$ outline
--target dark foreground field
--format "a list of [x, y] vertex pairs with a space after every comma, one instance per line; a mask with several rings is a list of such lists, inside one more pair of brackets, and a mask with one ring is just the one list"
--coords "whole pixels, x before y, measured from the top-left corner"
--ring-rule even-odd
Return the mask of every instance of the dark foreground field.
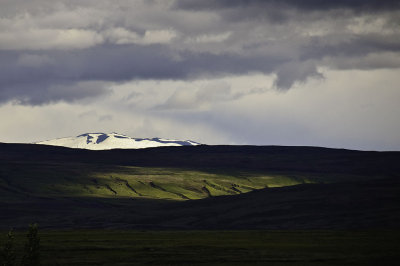
[[150, 230], [156, 229], [169, 230], [223, 230], [276, 229], [281, 230], [338, 229], [356, 230], [363, 229], [399, 229], [400, 221], [400, 187], [398, 179], [383, 179], [376, 181], [349, 183], [317, 184], [308, 184], [275, 188], [264, 189], [237, 195], [213, 197], [200, 200], [191, 200], [181, 201], [128, 198], [104, 198], [82, 197], [59, 198], [41, 197], [28, 197], [0, 202], [0, 228], [5, 229], [12, 228], [25, 228], [30, 223], [37, 222], [43, 228], [49, 229], [88, 228], [96, 228]]
[[[400, 231], [123, 231], [101, 230], [78, 230], [74, 231], [41, 231], [41, 257], [43, 265], [294, 265], [397, 265], [400, 258], [399, 240], [400, 236]], [[24, 233], [20, 231], [16, 233], [17, 249], [23, 250]]]

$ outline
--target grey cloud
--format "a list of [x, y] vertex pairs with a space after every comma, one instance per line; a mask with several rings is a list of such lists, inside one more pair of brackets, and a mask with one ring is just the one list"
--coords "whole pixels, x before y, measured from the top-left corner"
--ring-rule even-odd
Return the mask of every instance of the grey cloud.
[[59, 83], [54, 83], [38, 82], [34, 84], [24, 83], [17, 86], [9, 86], [0, 90], [0, 102], [12, 101], [14, 104], [27, 105], [40, 105], [57, 102], [59, 101], [74, 102], [84, 99], [96, 97], [100, 95], [112, 92], [105, 85], [100, 82], [95, 82], [85, 81], [87, 82], [65, 83], [66, 84]]
[[94, 110], [89, 110], [91, 111], [86, 111], [79, 114], [78, 117], [80, 118], [91, 117], [95, 117], [97, 116], [97, 112]]
[[113, 120], [113, 116], [111, 115], [103, 115], [99, 117], [99, 120], [100, 122], [105, 121], [109, 121]]
[[[116, 4], [109, 0], [65, 1], [53, 1], [35, 0], [30, 2], [6, 0], [2, 6], [0, 28], [0, 104], [10, 101], [32, 105], [94, 97], [108, 92], [107, 86], [82, 86], [91, 82], [122, 82], [132, 80], [185, 80], [260, 72], [266, 74], [276, 74], [277, 79], [275, 83], [278, 89], [288, 89], [297, 82], [304, 82], [311, 78], [322, 78], [317, 67], [349, 68], [398, 68], [398, 61], [386, 55], [391, 54], [395, 57], [400, 51], [400, 5], [398, 1], [318, 1], [314, 0], [304, 1], [285, 0], [281, 1], [224, 1], [120, 1]], [[259, 19], [265, 16], [269, 19]]]
[[128, 101], [140, 99], [143, 95], [143, 93], [137, 92], [134, 91], [123, 97], [123, 101]]
[[300, 63], [293, 62], [283, 65], [278, 69], [277, 74], [276, 85], [278, 89], [290, 89], [295, 82], [304, 82], [310, 78], [316, 78], [320, 79], [323, 78], [323, 74], [317, 71], [317, 69], [314, 63], [310, 61], [306, 62]]
[[346, 34], [347, 38], [341, 41], [332, 40], [337, 36], [321, 37], [311, 37], [306, 46], [303, 47], [301, 58], [304, 59], [320, 59], [326, 56], [364, 56], [370, 53], [383, 52], [400, 52], [400, 30], [397, 33], [387, 37], [377, 34], [370, 34], [357, 36]]
[[400, 68], [400, 55], [392, 52], [385, 53], [372, 53], [367, 55], [363, 57], [351, 56], [352, 55], [345, 56], [327, 57], [323, 60], [323, 64], [328, 65], [333, 68], [345, 70], [352, 69], [361, 69], [368, 70], [377, 69]]
[[56, 62], [54, 62], [46, 55], [26, 54], [20, 54], [16, 62], [16, 65], [23, 67], [30, 67], [34, 68], [43, 66], [44, 65], [54, 64]]
[[175, 91], [166, 101], [166, 102], [156, 107], [155, 109], [163, 110], [170, 109], [196, 109], [201, 106], [205, 104], [218, 102], [223, 101], [228, 101], [237, 97], [232, 93], [230, 85], [225, 82], [218, 82], [209, 84], [201, 88], [194, 89], [180, 88]]
[[267, 7], [272, 5], [298, 8], [302, 10], [319, 10], [338, 9], [369, 10], [374, 11], [391, 9], [400, 7], [400, 3], [395, 0], [339, 0], [335, 1], [313, 0], [305, 0], [301, 1], [295, 0], [282, 0], [278, 1], [274, 0], [205, 0], [201, 1], [191, 0], [179, 0], [175, 2], [174, 7], [192, 10], [207, 10], [219, 8], [241, 8], [249, 6]]
[[227, 102], [240, 99], [246, 96], [256, 94], [261, 94], [269, 90], [266, 87], [262, 88], [253, 88], [241, 91], [234, 91], [231, 89], [231, 85], [226, 82], [211, 82], [204, 86], [195, 89], [191, 88], [180, 88], [176, 89], [174, 93], [163, 103], [159, 105], [154, 108], [156, 110], [181, 110], [198, 109], [207, 105], [211, 106], [212, 105], [223, 102]]
[[171, 51], [158, 45], [148, 46], [102, 46], [87, 50], [79, 50], [72, 53], [61, 51], [53, 51], [48, 53], [51, 59], [58, 63], [54, 65], [38, 65], [35, 69], [18, 66], [13, 62], [18, 55], [13, 56], [0, 54], [0, 58], [4, 59], [0, 64], [0, 68], [5, 71], [0, 71], [0, 101], [16, 100], [22, 104], [41, 104], [58, 100], [64, 100], [68, 101], [75, 100], [80, 97], [89, 97], [104, 93], [106, 89], [97, 87], [83, 88], [73, 85], [80, 82], [95, 80], [120, 82], [135, 79], [189, 79], [201, 76], [215, 76], [235, 73], [239, 74], [254, 71], [260, 71], [271, 74], [275, 66], [283, 61], [279, 58], [263, 58], [245, 57], [233, 54], [214, 55], [210, 54], [198, 54], [187, 52], [179, 54], [182, 60], [176, 60]]
[[88, 118], [93, 120], [94, 119], [95, 119], [100, 122], [105, 121], [109, 121], [113, 120], [113, 116], [109, 114], [99, 115], [97, 111], [93, 110], [88, 110], [90, 111], [86, 111], [79, 114], [78, 117], [83, 119]]
[[398, 27], [399, 21], [399, 14], [391, 14], [400, 10], [400, 5], [399, 1], [393, 0], [385, 0], [381, 1], [377, 0], [343, 0], [335, 1], [313, 0], [297, 1], [299, 0], [284, 0], [280, 1], [272, 0], [207, 0], [203, 1], [189, 0], [176, 0], [173, 7], [179, 10], [186, 10], [194, 12], [208, 12], [218, 14], [222, 20], [231, 23], [247, 22], [252, 21], [265, 22], [275, 24], [283, 24], [289, 22], [303, 22], [312, 21], [317, 19], [322, 21], [328, 18], [340, 19], [345, 20], [349, 17], [370, 14], [383, 14]]

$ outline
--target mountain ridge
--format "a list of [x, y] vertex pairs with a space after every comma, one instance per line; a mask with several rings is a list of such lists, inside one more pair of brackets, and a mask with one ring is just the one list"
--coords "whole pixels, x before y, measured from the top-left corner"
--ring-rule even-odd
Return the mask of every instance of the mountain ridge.
[[81, 134], [75, 137], [66, 137], [36, 142], [32, 144], [38, 144], [74, 148], [94, 150], [126, 149], [137, 149], [168, 146], [195, 146], [201, 144], [190, 140], [181, 140], [158, 138], [133, 138], [123, 134], [115, 133], [117, 132], [107, 133], [98, 132], [96, 133], [87, 133]]

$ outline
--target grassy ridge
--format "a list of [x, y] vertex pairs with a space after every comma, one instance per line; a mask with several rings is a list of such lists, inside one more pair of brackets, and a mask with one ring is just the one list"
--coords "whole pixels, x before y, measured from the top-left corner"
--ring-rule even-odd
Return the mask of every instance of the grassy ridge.
[[11, 162], [5, 163], [0, 161], [0, 190], [12, 192], [14, 196], [21, 195], [52, 197], [115, 197], [145, 198], [179, 200], [200, 199], [213, 196], [234, 195], [265, 188], [279, 187], [310, 183], [327, 183], [336, 182], [346, 179], [356, 180], [366, 178], [362, 176], [340, 174], [290, 173], [267, 171], [255, 171], [231, 169], [208, 169], [204, 170], [164, 167], [144, 167], [88, 164], [82, 163], [65, 163], [43, 162], [39, 163]]
[[[206, 153], [203, 147], [188, 150], [152, 149], [145, 151], [129, 150], [97, 151], [74, 150], [56, 147], [24, 145], [22, 151], [20, 145], [12, 146], [2, 144], [0, 147], [15, 148], [10, 150], [4, 149], [0, 151], [0, 201], [23, 196], [50, 197], [119, 197], [179, 200], [197, 199], [225, 195], [235, 195], [269, 187], [280, 187], [310, 183], [323, 183], [364, 181], [368, 179], [386, 178], [398, 175], [394, 164], [400, 156], [396, 153], [367, 153], [324, 149], [301, 153], [295, 148], [291, 151], [277, 153], [273, 148], [259, 151], [259, 146], [251, 150], [248, 146], [243, 153], [239, 146], [234, 153], [228, 149], [220, 151], [221, 147], [210, 147], [210, 153]], [[183, 153], [182, 166], [175, 152]], [[167, 158], [164, 162], [161, 158], [160, 154]], [[234, 163], [229, 161], [230, 156]], [[382, 168], [381, 172], [375, 171]], [[378, 163], [378, 167], [373, 166]]]
[[154, 229], [266, 229], [357, 228], [397, 228], [400, 220], [400, 210], [398, 206], [400, 183], [400, 152], [365, 152], [306, 147], [199, 146], [193, 147], [172, 147], [137, 150], [89, 151], [36, 145], [0, 144], [0, 228], [16, 227], [21, 228], [32, 222], [38, 222], [43, 228], [115, 228]]
[[131, 150], [113, 150], [97, 151], [83, 150], [41, 145], [17, 144], [0, 144], [0, 161], [32, 163], [45, 162], [69, 162], [105, 165], [143, 166], [148, 167], [170, 167], [201, 170], [206, 169], [235, 169], [245, 171], [273, 171], [340, 174], [348, 174], [370, 176], [394, 175], [399, 176], [400, 166], [398, 162], [400, 158], [400, 152], [376, 152], [358, 151], [312, 147], [259, 146], [200, 146], [166, 147]]
[[[42, 259], [43, 265], [394, 265], [400, 258], [400, 252], [398, 242], [400, 231], [360, 231], [356, 232], [342, 231], [195, 231], [133, 231], [91, 230], [77, 230], [75, 231], [40, 231]], [[16, 247], [19, 251], [23, 249], [24, 232], [16, 232]]]
[[260, 173], [226, 170], [205, 171], [177, 168], [154, 167], [112, 166], [108, 165], [102, 166], [90, 164], [76, 163], [26, 163], [16, 162], [4, 164], [0, 162], [0, 189], [16, 192], [15, 194], [52, 197], [68, 197], [72, 196], [87, 197], [121, 197], [167, 199], [177, 200], [198, 199], [214, 196], [227, 195], [234, 195], [268, 187], [276, 187], [317, 182], [317, 178], [307, 177], [301, 174], [291, 174], [293, 175]]
[[170, 147], [130, 150], [93, 151], [41, 145], [15, 144], [0, 144], [0, 198], [21, 196], [58, 197], [74, 196], [93, 197], [126, 197], [182, 200], [191, 199], [200, 199], [212, 196], [234, 195], [268, 187], [278, 187], [308, 183], [322, 183], [363, 181], [373, 179], [399, 177], [400, 169], [400, 152], [366, 152], [312, 147], [246, 146], [216, 146]]

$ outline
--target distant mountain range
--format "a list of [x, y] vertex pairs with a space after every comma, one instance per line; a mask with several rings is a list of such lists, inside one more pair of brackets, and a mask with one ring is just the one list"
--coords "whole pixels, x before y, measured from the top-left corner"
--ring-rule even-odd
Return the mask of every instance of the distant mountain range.
[[87, 133], [79, 135], [75, 137], [71, 137], [61, 138], [50, 140], [36, 142], [36, 144], [40, 144], [73, 148], [96, 150], [125, 149], [137, 149], [154, 147], [169, 146], [193, 146], [201, 144], [199, 143], [188, 140], [180, 141], [182, 140], [174, 140], [159, 138], [133, 138], [122, 134], [114, 133]]

